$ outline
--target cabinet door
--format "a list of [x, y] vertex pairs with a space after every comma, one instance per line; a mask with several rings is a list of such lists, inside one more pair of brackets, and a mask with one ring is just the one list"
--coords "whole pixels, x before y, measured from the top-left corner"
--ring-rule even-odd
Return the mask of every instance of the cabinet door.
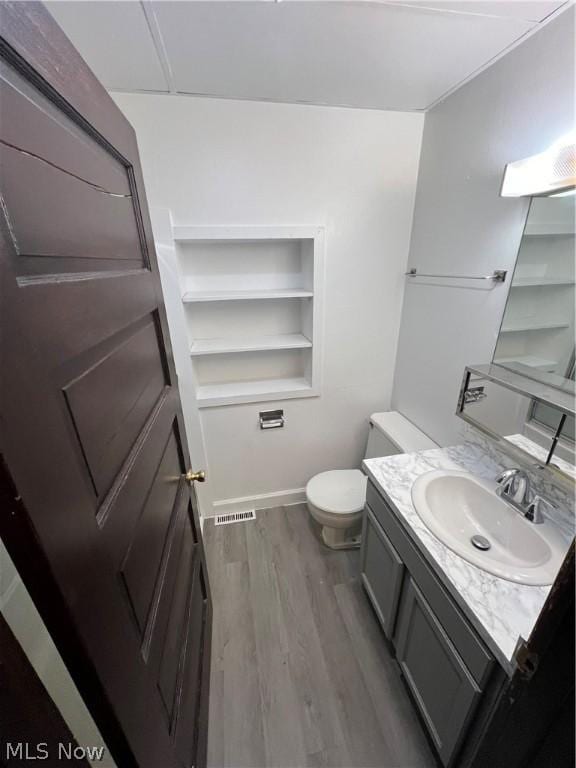
[[397, 658], [401, 666], [405, 679], [413, 694], [444, 765], [448, 765], [455, 752], [480, 693], [479, 689], [451, 641], [413, 580], [409, 577], [400, 608], [396, 641]]
[[370, 509], [366, 507], [364, 517], [361, 557], [361, 577], [366, 590], [387, 637], [391, 639], [393, 634], [397, 611], [399, 597], [404, 571], [404, 566], [402, 561]]

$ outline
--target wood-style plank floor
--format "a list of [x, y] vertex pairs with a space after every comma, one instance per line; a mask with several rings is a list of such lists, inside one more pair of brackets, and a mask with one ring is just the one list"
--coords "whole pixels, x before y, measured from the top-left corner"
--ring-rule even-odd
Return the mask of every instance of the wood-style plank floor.
[[436, 763], [379, 626], [358, 579], [358, 551], [331, 552], [320, 543], [304, 504], [257, 512], [257, 521], [216, 527], [208, 520], [204, 532], [214, 610], [208, 766], [215, 768], [436, 768]]

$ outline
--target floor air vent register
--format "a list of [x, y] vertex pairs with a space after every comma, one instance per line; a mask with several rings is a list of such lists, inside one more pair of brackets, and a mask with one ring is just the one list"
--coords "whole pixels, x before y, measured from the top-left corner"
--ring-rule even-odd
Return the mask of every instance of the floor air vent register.
[[257, 519], [254, 510], [238, 512], [224, 514], [216, 516], [215, 521], [215, 525], [223, 525], [240, 522], [246, 522]]

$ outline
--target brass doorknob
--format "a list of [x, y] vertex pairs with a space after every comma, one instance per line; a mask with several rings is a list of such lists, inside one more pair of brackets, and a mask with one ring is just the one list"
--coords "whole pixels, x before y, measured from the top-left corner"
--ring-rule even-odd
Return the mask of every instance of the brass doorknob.
[[196, 471], [196, 472], [191, 469], [189, 469], [185, 476], [185, 480], [190, 484], [197, 482], [205, 482], [206, 478], [206, 474], [204, 470]]

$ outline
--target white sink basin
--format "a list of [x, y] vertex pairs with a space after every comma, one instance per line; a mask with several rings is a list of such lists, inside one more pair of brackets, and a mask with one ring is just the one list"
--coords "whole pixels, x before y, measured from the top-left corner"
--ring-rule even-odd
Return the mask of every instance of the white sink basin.
[[[547, 523], [535, 524], [528, 521], [517, 511], [495, 494], [496, 482], [490, 483], [465, 472], [437, 470], [419, 476], [412, 487], [412, 499], [417, 512], [428, 528], [449, 548], [474, 565], [507, 580], [528, 585], [551, 585], [564, 558], [566, 547], [552, 526]], [[475, 536], [483, 537], [490, 546], [485, 552], [476, 548], [470, 539]]]

